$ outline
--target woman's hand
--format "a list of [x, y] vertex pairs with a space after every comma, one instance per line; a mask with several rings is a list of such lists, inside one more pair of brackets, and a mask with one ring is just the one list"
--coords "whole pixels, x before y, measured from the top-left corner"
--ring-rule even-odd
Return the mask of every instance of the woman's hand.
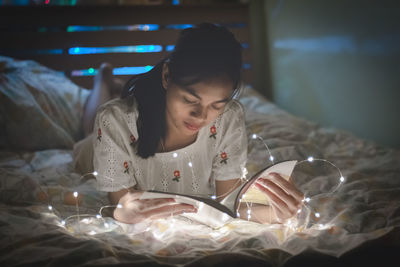
[[197, 212], [197, 209], [193, 206], [188, 204], [178, 203], [177, 204], [173, 198], [145, 199], [141, 200], [140, 198], [143, 192], [138, 191], [134, 192], [129, 192], [124, 195], [118, 202], [123, 206], [120, 208], [116, 208], [114, 211], [114, 218], [119, 221], [125, 223], [137, 223], [142, 221], [146, 219], [154, 219], [165, 218], [170, 216], [177, 215], [184, 213]]
[[271, 173], [268, 178], [263, 178], [265, 177], [258, 178], [255, 184], [258, 188], [268, 196], [270, 200], [270, 204], [274, 213], [276, 217], [276, 221], [280, 223], [284, 222], [288, 219], [294, 216], [301, 207], [304, 196], [292, 183], [286, 180], [277, 173]]

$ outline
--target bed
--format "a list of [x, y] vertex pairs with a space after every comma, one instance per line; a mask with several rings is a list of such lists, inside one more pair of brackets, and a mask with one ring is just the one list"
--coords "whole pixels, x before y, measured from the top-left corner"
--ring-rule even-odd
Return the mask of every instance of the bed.
[[[303, 160], [310, 156], [328, 160], [340, 168], [345, 180], [335, 192], [331, 193], [337, 174], [327, 164], [299, 166], [293, 173], [304, 193], [312, 194], [312, 207], [320, 213], [319, 219], [308, 213], [308, 222], [298, 227], [287, 225], [262, 225], [238, 219], [216, 230], [180, 217], [169, 218], [135, 225], [120, 224], [108, 217], [96, 218], [100, 207], [108, 205], [106, 195], [94, 189], [95, 179], [86, 179], [73, 171], [73, 144], [79, 136], [79, 114], [88, 91], [59, 73], [33, 61], [23, 61], [1, 56], [2, 68], [0, 89], [1, 95], [2, 149], [0, 153], [0, 172], [1, 190], [0, 221], [1, 229], [0, 262], [2, 266], [71, 265], [79, 266], [128, 264], [145, 265], [184, 265], [191, 266], [247, 263], [251, 266], [293, 266], [297, 264], [322, 263], [338, 264], [364, 261], [390, 263], [396, 259], [399, 246], [400, 204], [400, 154], [398, 150], [384, 148], [340, 130], [322, 128], [315, 124], [289, 114], [264, 98], [249, 86], [245, 88], [239, 99], [246, 109], [246, 123], [249, 139], [249, 158], [247, 168], [249, 176], [269, 164], [266, 148], [263, 143], [251, 138], [253, 134], [263, 137], [277, 161], [292, 159]], [[79, 208], [68, 198], [72, 192], [79, 192]], [[76, 216], [79, 212], [80, 226]]]
[[[137, 65], [152, 65], [161, 55], [123, 54], [113, 57], [94, 55], [82, 55], [75, 57], [68, 54], [24, 55], [14, 56], [15, 49], [30, 48], [54, 49], [64, 42], [66, 48], [77, 42], [94, 42], [98, 45], [110, 45], [110, 39], [104, 41], [103, 32], [64, 34], [50, 31], [44, 35], [26, 34], [25, 38], [32, 38], [32, 42], [25, 45], [20, 40], [21, 32], [2, 32], [7, 41], [1, 44], [2, 51], [9, 56], [0, 56], [0, 230], [0, 266], [108, 266], [112, 265], [177, 266], [220, 266], [224, 265], [243, 266], [325, 266], [352, 265], [364, 263], [368, 265], [396, 266], [400, 244], [400, 151], [384, 147], [337, 129], [324, 128], [286, 112], [265, 98], [249, 85], [245, 87], [239, 99], [245, 108], [247, 132], [249, 138], [247, 172], [249, 177], [270, 163], [267, 149], [260, 140], [252, 138], [254, 133], [264, 139], [276, 161], [289, 160], [303, 161], [293, 172], [295, 183], [311, 198], [307, 208], [297, 218], [297, 224], [284, 224], [263, 225], [237, 219], [220, 228], [214, 229], [178, 216], [134, 225], [128, 225], [116, 222], [99, 209], [108, 205], [106, 194], [95, 190], [95, 181], [90, 174], [82, 175], [73, 171], [73, 146], [82, 136], [80, 121], [83, 105], [91, 87], [92, 76], [72, 76], [74, 70], [88, 69], [104, 61], [111, 61], [115, 67], [122, 67], [133, 61]], [[70, 19], [71, 10], [57, 9], [38, 10], [32, 21], [32, 26], [50, 21], [58, 27]], [[207, 13], [210, 19], [226, 23], [238, 23], [248, 19], [239, 8], [225, 9], [225, 15], [221, 17], [220, 9]], [[31, 14], [25, 10], [11, 8], [1, 10], [1, 25], [28, 25], [22, 18]], [[188, 16], [194, 22], [203, 20], [193, 9], [187, 8], [184, 15], [149, 18], [158, 22], [172, 23], [172, 19], [182, 24]], [[119, 24], [142, 23], [148, 9], [134, 10], [138, 16], [129, 21], [129, 10], [121, 13], [119, 21], [104, 20], [105, 24]], [[128, 40], [121, 39], [117, 45], [137, 44], [139, 39], [150, 43], [155, 37], [146, 33], [140, 33]], [[85, 16], [88, 9], [83, 8], [75, 13], [74, 22], [82, 24], [99, 20], [99, 16]], [[329, 161], [339, 168], [344, 178], [343, 183], [338, 183], [338, 172], [332, 165], [322, 161], [308, 162], [309, 156]], [[169, 35], [162, 45], [169, 45], [176, 37], [176, 32], [165, 29], [159, 33]], [[249, 41], [248, 30], [240, 28], [235, 30], [243, 44]], [[245, 51], [245, 62], [251, 63], [251, 51]], [[244, 71], [245, 81], [250, 81], [251, 68]], [[115, 41], [123, 34], [117, 31], [111, 33]], [[39, 23], [36, 19], [42, 16], [44, 20]]]

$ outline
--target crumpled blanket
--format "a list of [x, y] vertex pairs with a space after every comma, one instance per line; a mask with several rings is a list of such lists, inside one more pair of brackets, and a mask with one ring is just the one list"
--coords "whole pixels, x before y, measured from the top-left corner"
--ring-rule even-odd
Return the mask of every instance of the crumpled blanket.
[[[247, 167], [249, 177], [263, 167], [269, 164], [267, 151], [261, 141], [251, 139], [252, 133], [260, 136], [266, 141], [276, 161], [292, 159], [303, 160], [309, 156], [328, 160], [340, 168], [345, 180], [332, 194], [338, 183], [338, 173], [331, 165], [317, 162], [300, 164], [293, 173], [295, 183], [312, 199], [308, 204], [312, 212], [302, 214], [308, 218], [302, 225], [264, 225], [237, 219], [221, 228], [212, 229], [179, 216], [132, 225], [119, 223], [108, 217], [96, 218], [99, 208], [108, 204], [104, 193], [95, 191], [95, 180], [89, 179], [82, 183], [82, 177], [72, 171], [72, 151], [56, 149], [28, 152], [0, 151], [0, 198], [2, 203], [0, 207], [0, 264], [5, 267], [25, 264], [76, 265], [107, 265], [121, 263], [152, 265], [165, 265], [186, 264], [192, 266], [225, 262], [237, 263], [246, 262], [254, 266], [263, 265], [280, 266], [293, 264], [293, 260], [311, 251], [330, 259], [343, 258], [356, 248], [373, 241], [391, 236], [389, 243], [399, 237], [400, 215], [400, 151], [381, 147], [369, 141], [360, 139], [347, 132], [324, 128], [287, 113], [258, 95], [254, 90], [247, 88], [240, 99], [246, 109], [246, 121], [249, 139], [249, 157]], [[74, 191], [79, 192], [79, 211], [69, 197]], [[320, 218], [313, 215], [316, 210], [320, 213]], [[46, 191], [46, 198], [40, 193]]]

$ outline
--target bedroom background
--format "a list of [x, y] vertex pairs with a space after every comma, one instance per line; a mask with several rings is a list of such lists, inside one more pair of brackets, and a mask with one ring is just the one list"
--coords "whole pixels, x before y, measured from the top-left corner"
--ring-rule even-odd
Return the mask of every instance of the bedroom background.
[[[359, 265], [362, 261], [375, 265], [390, 266], [391, 261], [398, 258], [400, 234], [400, 162], [398, 116], [398, 74], [399, 66], [398, 3], [391, 1], [305, 1], [229, 1], [217, 0], [148, 1], [0, 0], [0, 15], [0, 194], [0, 265], [9, 266], [73, 265], [78, 266], [121, 264], [211, 266], [231, 265], [256, 266], [314, 266]], [[255, 88], [246, 87], [240, 99], [246, 110], [246, 124], [249, 139], [247, 168], [249, 177], [269, 163], [263, 143], [252, 138], [253, 133], [266, 140], [276, 161], [295, 159], [305, 163], [297, 167], [293, 176], [302, 191], [311, 196], [310, 206], [316, 213], [307, 212], [306, 206], [296, 219], [306, 218], [309, 222], [295, 227], [291, 223], [262, 225], [243, 220], [235, 220], [222, 228], [214, 229], [176, 217], [133, 225], [119, 223], [106, 216], [99, 216], [99, 208], [108, 204], [105, 193], [97, 191], [94, 179], [85, 180], [73, 170], [73, 145], [79, 138], [81, 109], [92, 83], [98, 67], [104, 60], [115, 65], [114, 74], [125, 79], [135, 73], [146, 71], [171, 49], [179, 30], [204, 20], [224, 24], [233, 31], [244, 47], [243, 79]], [[341, 180], [331, 166], [305, 160], [309, 156], [330, 160], [341, 168], [344, 182], [334, 194], [328, 194]], [[76, 203], [82, 217], [76, 219]]]
[[[398, 74], [400, 62], [400, 5], [395, 1], [325, 1], [309, 0], [300, 2], [287, 0], [242, 0], [230, 1], [224, 0], [182, 1], [150, 0], [104, 0], [100, 1], [82, 0], [1, 0], [0, 4], [2, 40], [0, 44], [0, 53], [22, 59], [33, 59], [51, 68], [62, 71], [76, 83], [86, 88], [91, 88], [93, 75], [101, 62], [106, 61], [113, 63], [116, 67], [115, 74], [124, 77], [127, 73], [143, 72], [169, 50], [180, 28], [199, 22], [205, 18], [198, 14], [207, 14], [208, 20], [227, 24], [244, 45], [244, 79], [259, 92], [287, 111], [325, 126], [347, 130], [363, 138], [372, 140], [382, 145], [400, 148], [400, 125], [398, 121], [400, 106], [397, 102], [400, 97], [400, 79]], [[94, 51], [93, 47], [114, 47], [114, 52]], [[109, 8], [120, 9], [120, 16], [109, 16], [107, 12]], [[158, 44], [152, 47], [137, 47], [140, 51], [132, 51], [134, 45]], [[25, 5], [35, 8], [33, 12], [22, 9]], [[61, 10], [75, 9], [74, 16]], [[92, 50], [78, 51], [79, 47], [92, 47]], [[143, 67], [135, 70], [122, 69], [122, 67]], [[149, 9], [154, 16], [148, 16]], [[150, 23], [150, 28], [142, 27]]]

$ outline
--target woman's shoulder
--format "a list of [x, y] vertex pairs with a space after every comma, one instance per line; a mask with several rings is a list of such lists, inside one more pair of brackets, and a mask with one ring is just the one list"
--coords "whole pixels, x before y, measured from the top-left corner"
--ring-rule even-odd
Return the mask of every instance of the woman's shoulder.
[[[133, 116], [137, 117], [137, 104], [135, 100], [133, 99], [126, 98], [122, 99], [121, 98], [117, 98], [109, 101], [100, 106], [97, 111], [98, 116], [109, 116], [121, 118], [125, 115], [130, 116], [134, 115]], [[122, 117], [120, 116], [123, 115]]]
[[226, 123], [231, 123], [233, 119], [234, 120], [244, 120], [244, 108], [240, 102], [238, 100], [234, 99], [231, 101], [230, 101], [222, 115], [222, 120]]
[[228, 111], [232, 113], [239, 114], [244, 114], [244, 108], [243, 106], [238, 100], [234, 99], [228, 104], [227, 111]]
[[137, 130], [136, 122], [138, 117], [137, 105], [135, 101], [131, 99], [114, 99], [107, 102], [98, 108], [97, 113], [97, 119], [100, 126], [107, 127], [110, 129], [118, 129], [118, 131], [113, 132], [128, 132], [134, 135], [136, 139], [138, 135]]

